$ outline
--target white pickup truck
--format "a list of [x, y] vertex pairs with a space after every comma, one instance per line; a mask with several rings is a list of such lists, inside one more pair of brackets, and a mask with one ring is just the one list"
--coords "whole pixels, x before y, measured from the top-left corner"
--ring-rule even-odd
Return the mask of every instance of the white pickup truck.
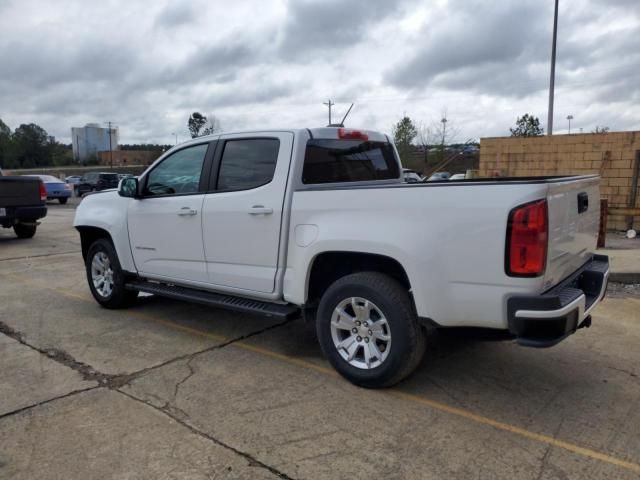
[[402, 182], [402, 170], [395, 147], [386, 135], [371, 131], [336, 128], [254, 131], [200, 137], [169, 150], [138, 178], [124, 178], [117, 189], [88, 195], [77, 209], [74, 225], [80, 234], [89, 287], [97, 302], [110, 309], [128, 305], [142, 292], [279, 318], [301, 316], [315, 320], [321, 348], [334, 367], [354, 384], [369, 387], [389, 386], [405, 377], [417, 366], [425, 350], [425, 337], [430, 328], [477, 327], [501, 331], [524, 346], [550, 347], [591, 322], [590, 313], [605, 294], [609, 269], [607, 256], [594, 255], [599, 219], [599, 178], [595, 176], [476, 179], [409, 184]]

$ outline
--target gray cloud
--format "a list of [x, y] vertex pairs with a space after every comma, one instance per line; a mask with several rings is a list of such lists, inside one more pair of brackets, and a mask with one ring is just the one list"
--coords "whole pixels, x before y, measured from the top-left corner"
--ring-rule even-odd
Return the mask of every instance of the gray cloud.
[[308, 62], [312, 59], [311, 55], [329, 55], [332, 49], [347, 49], [360, 42], [366, 37], [369, 28], [374, 28], [376, 23], [388, 19], [389, 15], [396, 11], [402, 2], [394, 0], [354, 0], [350, 2], [344, 2], [340, 0], [290, 0], [288, 4], [287, 18], [281, 33], [281, 38], [279, 52], [283, 57], [290, 59], [294, 58], [298, 61]]
[[196, 11], [191, 3], [174, 2], [166, 5], [159, 13], [156, 17], [155, 22], [156, 26], [163, 28], [174, 28], [183, 25], [188, 25], [196, 18]]
[[[124, 0], [90, 4], [61, 0], [55, 6], [38, 0], [0, 1], [0, 66], [0, 118], [12, 127], [34, 121], [59, 138], [68, 141], [70, 127], [109, 119], [119, 123], [123, 142], [170, 142], [172, 131], [186, 139], [186, 119], [194, 109], [218, 116], [224, 128], [310, 126], [326, 124], [327, 109], [322, 104], [328, 97], [337, 102], [336, 115], [344, 113], [352, 101], [356, 104], [348, 120], [353, 124], [386, 131], [405, 112], [418, 122], [431, 123], [445, 107], [464, 138], [506, 134], [516, 117], [527, 111], [545, 117], [553, 3], [530, 0], [425, 2], [418, 0], [291, 0], [285, 3], [274, 1], [173, 0], [145, 5]], [[640, 9], [636, 0], [574, 0], [561, 3], [558, 51], [556, 104], [557, 120], [571, 112], [586, 130], [605, 123], [614, 128], [640, 128]]]
[[[497, 84], [503, 87], [509, 83], [504, 79], [516, 69], [520, 74], [528, 64], [541, 60], [549, 50], [539, 40], [546, 37], [545, 12], [540, 9], [538, 2], [521, 2], [517, 3], [499, 2], [489, 5], [481, 1], [467, 2], [455, 0], [443, 21], [426, 25], [420, 41], [421, 48], [414, 48], [414, 54], [406, 62], [389, 69], [387, 76], [388, 81], [400, 88], [428, 87], [435, 80], [441, 85], [450, 84], [453, 89], [473, 88], [484, 92], [488, 86], [485, 78], [497, 79]], [[509, 93], [519, 93], [519, 88], [509, 88]], [[525, 83], [531, 83], [531, 79], [525, 73]]]

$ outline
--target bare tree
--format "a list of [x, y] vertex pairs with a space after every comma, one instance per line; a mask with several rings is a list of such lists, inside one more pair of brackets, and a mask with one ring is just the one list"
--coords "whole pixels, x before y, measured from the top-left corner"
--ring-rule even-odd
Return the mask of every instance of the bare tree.
[[448, 118], [446, 109], [443, 109], [440, 120], [432, 123], [430, 131], [431, 135], [432, 145], [436, 145], [436, 154], [438, 163], [444, 159], [447, 145], [451, 144], [460, 133], [460, 129]]
[[209, 114], [206, 118], [207, 120], [204, 126], [203, 131], [203, 135], [208, 135], [213, 134], [222, 130], [221, 123], [218, 117], [213, 114]]
[[192, 138], [194, 138], [215, 133], [221, 130], [220, 120], [215, 115], [211, 114], [208, 116], [202, 114], [198, 112], [194, 112], [188, 119], [188, 127]]

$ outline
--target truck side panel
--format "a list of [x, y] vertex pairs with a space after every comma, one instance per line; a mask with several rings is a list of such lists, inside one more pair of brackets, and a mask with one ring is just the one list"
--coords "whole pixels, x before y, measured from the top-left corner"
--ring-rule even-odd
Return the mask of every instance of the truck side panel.
[[309, 269], [318, 254], [330, 251], [350, 251], [385, 255], [398, 261], [407, 273], [419, 316], [429, 318], [444, 326], [474, 326], [507, 328], [504, 304], [510, 295], [541, 292], [542, 278], [507, 278], [504, 269], [506, 227], [509, 211], [517, 205], [546, 197], [548, 186], [544, 184], [491, 185], [461, 184], [444, 186], [421, 186], [397, 188], [314, 189], [294, 192], [288, 252], [288, 263], [284, 285], [284, 299], [299, 304], [305, 303], [308, 289]]

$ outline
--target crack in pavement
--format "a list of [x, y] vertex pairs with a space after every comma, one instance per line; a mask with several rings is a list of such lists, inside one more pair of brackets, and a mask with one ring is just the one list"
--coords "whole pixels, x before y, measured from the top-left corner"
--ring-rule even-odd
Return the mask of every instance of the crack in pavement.
[[271, 466], [257, 459], [248, 453], [237, 449], [225, 443], [209, 434], [198, 429], [186, 421], [179, 418], [172, 413], [170, 409], [163, 407], [159, 407], [151, 403], [138, 398], [131, 394], [118, 389], [116, 391], [132, 400], [140, 403], [154, 409], [170, 418], [179, 424], [188, 429], [193, 433], [206, 439], [225, 449], [229, 450], [238, 455], [244, 458], [248, 461], [250, 466], [257, 466], [265, 469], [279, 478], [286, 480], [294, 480], [293, 478]]
[[86, 392], [94, 390], [101, 387], [98, 385], [87, 387], [87, 388], [76, 390], [57, 396], [44, 400], [40, 402], [23, 407], [6, 413], [0, 414], [0, 420], [27, 411], [34, 409], [40, 406], [46, 405], [53, 402], [73, 396], [77, 394]]
[[27, 260], [33, 258], [51, 257], [55, 256], [64, 255], [68, 255], [82, 253], [78, 250], [73, 251], [45, 254], [29, 255], [18, 257], [0, 258], [0, 262], [16, 260]]
[[135, 401], [157, 410], [196, 434], [246, 459], [250, 466], [256, 466], [267, 470], [279, 478], [286, 480], [294, 480], [293, 478], [271, 466], [255, 458], [248, 453], [237, 449], [196, 428], [178, 416], [188, 419], [190, 415], [176, 406], [171, 406], [168, 400], [163, 407], [158, 407], [149, 402], [137, 398], [121, 389], [132, 381], [149, 372], [188, 358], [187, 365], [190, 371], [188, 375], [176, 383], [174, 391], [174, 400], [178, 393], [180, 386], [195, 374], [195, 370], [191, 365], [191, 361], [201, 354], [228, 346], [232, 344], [283, 326], [295, 320], [290, 319], [253, 332], [248, 333], [213, 346], [194, 352], [176, 357], [156, 365], [129, 374], [111, 375], [100, 372], [89, 365], [78, 361], [72, 356], [63, 350], [55, 348], [40, 348], [30, 344], [25, 340], [23, 334], [0, 321], [0, 332], [47, 357], [80, 373], [84, 380], [96, 381], [97, 385], [83, 389], [77, 390], [55, 397], [0, 415], [0, 420], [77, 394], [104, 387], [115, 391]]
[[[80, 374], [85, 381], [94, 381], [99, 385], [86, 389], [79, 390], [74, 393], [79, 393], [95, 388], [104, 387], [114, 390], [118, 389], [129, 384], [134, 380], [150, 372], [163, 367], [186, 359], [191, 372], [188, 376], [176, 384], [175, 392], [177, 396], [179, 387], [195, 373], [189, 363], [197, 356], [235, 343], [283, 326], [294, 320], [290, 319], [264, 328], [197, 351], [175, 357], [165, 361], [128, 374], [106, 374], [99, 371], [87, 364], [79, 361], [64, 350], [52, 347], [41, 348], [31, 344], [26, 341], [23, 334], [0, 320], [0, 332], [17, 341], [21, 344], [55, 361], [72, 369]], [[70, 395], [70, 393], [10, 412], [3, 414], [0, 418], [12, 415], [47, 402]]]

